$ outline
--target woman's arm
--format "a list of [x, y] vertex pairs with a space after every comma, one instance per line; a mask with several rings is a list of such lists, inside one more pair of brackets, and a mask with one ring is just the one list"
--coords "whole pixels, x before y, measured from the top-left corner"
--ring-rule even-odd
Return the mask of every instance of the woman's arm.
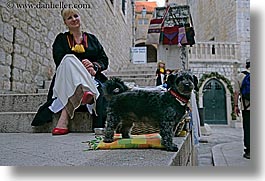
[[61, 34], [58, 34], [54, 42], [52, 47], [53, 57], [54, 61], [56, 65], [56, 69], [58, 67], [62, 59], [67, 53], [67, 51], [65, 47], [65, 44], [66, 43], [66, 45], [68, 45], [66, 40], [66, 42], [65, 41], [65, 37], [66, 38], [63, 33], [59, 33]]
[[97, 61], [92, 63], [95, 65], [96, 69], [99, 69], [96, 71], [100, 72], [107, 69], [109, 64], [109, 61], [107, 56], [105, 52], [103, 47], [98, 40], [94, 35], [92, 35], [98, 48]]

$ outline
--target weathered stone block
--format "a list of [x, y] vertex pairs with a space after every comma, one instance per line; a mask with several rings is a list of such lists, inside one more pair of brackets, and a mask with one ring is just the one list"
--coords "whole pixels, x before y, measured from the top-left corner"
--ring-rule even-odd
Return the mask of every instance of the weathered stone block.
[[[19, 133], [46, 132], [51, 132], [51, 131], [56, 125], [60, 114], [56, 114], [53, 119], [53, 123], [48, 123], [42, 126], [34, 127], [31, 126], [31, 123], [35, 116], [36, 112], [0, 112], [0, 132], [3, 133]], [[92, 132], [92, 118], [88, 113], [84, 113], [78, 112], [77, 114], [76, 112], [74, 119], [69, 121], [69, 128], [70, 132]]]
[[0, 64], [3, 64], [4, 66], [5, 62], [6, 54], [4, 50], [1, 48], [0, 49]]
[[79, 112], [81, 113], [76, 112], [75, 115], [75, 116], [71, 121], [70, 119], [69, 129], [74, 132], [90, 132], [94, 131], [92, 129], [92, 125], [93, 121], [92, 120], [92, 116], [87, 112]]
[[33, 112], [37, 111], [38, 107], [46, 101], [47, 94], [0, 94], [0, 112]]
[[2, 75], [0, 76], [2, 77], [9, 78], [10, 76], [10, 67], [9, 69], [5, 67], [7, 66], [0, 65], [0, 71]]
[[1, 44], [3, 48], [6, 53], [11, 54], [13, 51], [13, 47], [12, 42], [10, 42], [2, 38], [0, 38], [0, 44]]
[[4, 23], [4, 37], [7, 41], [12, 42], [13, 40], [13, 34], [14, 30], [13, 26], [7, 23]]
[[4, 24], [1, 20], [0, 22], [0, 37], [1, 37], [5, 36], [3, 35], [4, 31]]
[[17, 28], [15, 35], [16, 42], [21, 45], [23, 45], [29, 47], [29, 36], [25, 33], [18, 29]]
[[24, 57], [19, 54], [15, 53], [14, 56], [14, 67], [18, 68], [19, 69], [25, 70], [26, 68], [26, 62], [27, 62], [25, 57]]

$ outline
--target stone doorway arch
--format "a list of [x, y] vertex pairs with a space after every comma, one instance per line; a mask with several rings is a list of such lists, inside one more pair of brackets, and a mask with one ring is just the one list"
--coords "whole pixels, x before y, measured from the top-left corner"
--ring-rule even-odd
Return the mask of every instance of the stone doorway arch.
[[225, 124], [231, 125], [232, 123], [231, 121], [234, 114], [233, 107], [234, 102], [233, 101], [233, 89], [230, 81], [225, 77], [217, 72], [213, 72], [208, 74], [202, 74], [204, 75], [200, 78], [198, 87], [199, 87], [198, 97], [199, 101], [199, 108], [203, 108], [204, 106], [204, 102], [203, 98], [204, 94], [204, 88], [209, 81], [213, 79], [214, 80], [216, 80], [223, 86], [225, 94], [225, 99], [226, 113], [226, 117], [227, 123]]
[[226, 93], [223, 84], [218, 80], [214, 78], [212, 78], [206, 82], [203, 88], [203, 106], [205, 110], [204, 121], [205, 123], [210, 124], [227, 124], [226, 109], [226, 102], [225, 95]]

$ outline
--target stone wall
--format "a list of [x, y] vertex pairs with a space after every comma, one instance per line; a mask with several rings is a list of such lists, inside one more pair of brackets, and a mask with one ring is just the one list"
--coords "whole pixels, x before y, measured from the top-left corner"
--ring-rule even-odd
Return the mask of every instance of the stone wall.
[[239, 59], [243, 66], [245, 63], [246, 59], [250, 57], [250, 0], [236, 0], [238, 1], [230, 0], [189, 0], [187, 1], [190, 6], [195, 29], [196, 36], [195, 37], [197, 41], [205, 41], [228, 42], [240, 42], [240, 59]]
[[179, 5], [186, 5], [187, 4], [187, 0], [168, 0], [168, 4], [173, 3], [175, 3]]
[[5, 0], [0, 2], [0, 70], [1, 74], [0, 81], [0, 93], [31, 93], [36, 92], [37, 87], [42, 89], [44, 80], [50, 80], [55, 72], [55, 65], [52, 58], [52, 44], [56, 36], [60, 32], [67, 31], [60, 14], [61, 9], [64, 5], [73, 7], [77, 6], [81, 13], [82, 25], [82, 30], [95, 34], [105, 49], [110, 61], [109, 70], [114, 71], [130, 59], [130, 48], [132, 44], [132, 9], [131, 0], [125, 1], [125, 14], [122, 10], [122, 1], [116, 1], [112, 4], [110, 0], [100, 0], [86, 1], [82, 0], [74, 1], [69, 0], [61, 2], [51, 0], [43, 2], [30, 0], [24, 1], [12, 3], [12, 1]]
[[206, 73], [217, 72], [222, 75], [226, 77], [228, 80], [233, 81], [234, 81], [234, 76], [236, 75], [237, 65], [233, 62], [224, 62], [220, 61], [216, 62], [207, 62], [191, 61], [189, 65], [189, 67], [192, 71], [199, 79]]
[[241, 66], [244, 66], [245, 61], [250, 58], [250, 0], [239, 0], [237, 4], [237, 39], [240, 43], [241, 55], [241, 62], [244, 64]]
[[210, 41], [213, 37], [215, 41], [224, 42], [226, 41], [231, 42], [236, 41], [237, 36], [236, 25], [236, 1], [232, 0], [224, 0], [220, 1], [216, 0], [189, 0], [189, 3], [191, 10], [193, 21], [196, 32], [196, 41]]

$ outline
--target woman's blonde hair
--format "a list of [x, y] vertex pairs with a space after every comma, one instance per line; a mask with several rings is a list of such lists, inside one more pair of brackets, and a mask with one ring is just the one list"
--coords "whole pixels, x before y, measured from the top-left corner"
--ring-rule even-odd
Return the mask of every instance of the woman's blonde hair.
[[160, 64], [163, 64], [165, 67], [165, 63], [164, 62], [160, 60], [157, 64], [157, 67], [160, 68]]
[[80, 14], [78, 10], [74, 8], [69, 8], [65, 9], [62, 9], [61, 11], [61, 15], [64, 21], [70, 14], [74, 13], [72, 14], [78, 14], [80, 17]]

